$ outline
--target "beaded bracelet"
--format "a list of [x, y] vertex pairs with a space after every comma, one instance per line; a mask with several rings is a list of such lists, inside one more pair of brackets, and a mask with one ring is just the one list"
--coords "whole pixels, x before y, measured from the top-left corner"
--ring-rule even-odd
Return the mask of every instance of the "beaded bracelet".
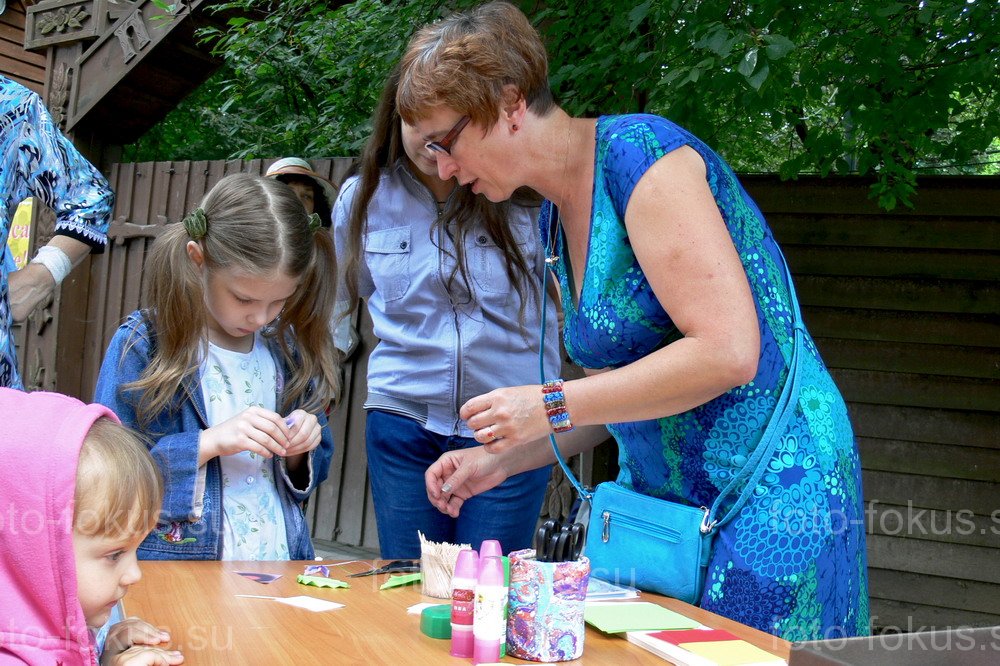
[[542, 386], [542, 390], [547, 416], [554, 432], [559, 433], [571, 431], [574, 427], [571, 422], [566, 406], [562, 378], [545, 382]]

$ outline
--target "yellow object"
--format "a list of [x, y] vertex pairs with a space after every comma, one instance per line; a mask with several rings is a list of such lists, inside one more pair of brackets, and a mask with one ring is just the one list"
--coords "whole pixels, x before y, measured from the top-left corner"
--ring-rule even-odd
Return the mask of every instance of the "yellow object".
[[9, 250], [18, 270], [24, 267], [28, 261], [28, 256], [31, 226], [33, 200], [29, 198], [20, 203], [15, 212], [11, 225], [7, 241]]
[[774, 655], [763, 650], [743, 640], [690, 643], [682, 643], [681, 647], [720, 666], [739, 666], [747, 664], [756, 664], [783, 663]]

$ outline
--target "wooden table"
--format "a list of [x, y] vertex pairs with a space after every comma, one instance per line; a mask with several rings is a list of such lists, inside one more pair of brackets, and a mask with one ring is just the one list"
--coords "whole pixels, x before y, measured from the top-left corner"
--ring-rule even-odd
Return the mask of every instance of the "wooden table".
[[[331, 569], [331, 577], [350, 582], [351, 589], [327, 589], [297, 584], [296, 577], [308, 562], [141, 561], [143, 579], [131, 588], [123, 601], [128, 615], [137, 615], [172, 634], [172, 646], [185, 652], [185, 664], [306, 665], [363, 663], [368, 664], [469, 664], [471, 660], [449, 656], [450, 641], [433, 639], [421, 634], [419, 616], [406, 614], [406, 608], [421, 601], [443, 603], [444, 601], [421, 596], [419, 584], [379, 591], [387, 575], [348, 579], [347, 574], [366, 570], [383, 560], [344, 563]], [[583, 656], [573, 664], [663, 664], [667, 662], [617, 636], [603, 634], [588, 625]], [[673, 599], [644, 593], [641, 598], [674, 610], [710, 626], [725, 629], [787, 660], [790, 643]], [[237, 594], [284, 596], [307, 595], [347, 604], [345, 608], [319, 613], [263, 599], [239, 598]], [[236, 574], [237, 570], [281, 574], [281, 578], [270, 584], [261, 584]], [[505, 663], [531, 663], [505, 656]]]

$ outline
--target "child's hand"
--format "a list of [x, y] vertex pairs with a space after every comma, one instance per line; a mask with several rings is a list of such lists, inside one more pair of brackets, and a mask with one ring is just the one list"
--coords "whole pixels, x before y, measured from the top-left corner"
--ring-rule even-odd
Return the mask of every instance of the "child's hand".
[[122, 652], [134, 645], [147, 645], [152, 646], [170, 642], [170, 635], [138, 617], [129, 617], [113, 625], [108, 632], [105, 642], [104, 655]]
[[290, 436], [285, 455], [289, 457], [309, 452], [316, 448], [321, 440], [321, 427], [316, 416], [303, 410], [296, 410], [285, 419], [285, 423], [289, 426]]
[[172, 666], [184, 663], [184, 655], [178, 651], [170, 651], [159, 648], [147, 646], [134, 646], [123, 652], [116, 655], [106, 662], [102, 659], [103, 666]]
[[290, 434], [290, 430], [281, 416], [274, 412], [260, 407], [251, 407], [218, 425], [202, 431], [199, 448], [199, 464], [203, 464], [214, 457], [232, 455], [246, 450], [270, 458], [274, 455], [285, 456]]
[[180, 652], [166, 650], [155, 646], [168, 643], [171, 635], [136, 617], [130, 617], [112, 626], [108, 633], [101, 661], [102, 666], [128, 664], [135, 666], [159, 664], [178, 664], [183, 662], [183, 657]]

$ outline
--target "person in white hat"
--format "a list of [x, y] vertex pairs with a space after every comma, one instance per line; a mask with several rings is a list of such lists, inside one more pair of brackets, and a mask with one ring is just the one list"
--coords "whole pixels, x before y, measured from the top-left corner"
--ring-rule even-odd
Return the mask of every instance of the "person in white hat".
[[[268, 169], [264, 177], [274, 178], [289, 185], [295, 192], [309, 214], [316, 212], [324, 228], [330, 228], [332, 220], [331, 211], [338, 192], [331, 182], [314, 171], [308, 161], [297, 157], [287, 157], [275, 161]], [[349, 319], [338, 318], [330, 323], [336, 347], [342, 352], [344, 361], [352, 356], [360, 340], [360, 335]]]
[[274, 178], [289, 185], [296, 193], [306, 209], [307, 213], [317, 213], [324, 227], [329, 227], [331, 223], [331, 208], [338, 192], [331, 182], [314, 171], [311, 166], [306, 160], [296, 157], [287, 157], [278, 160], [270, 166], [265, 176], [270, 178]]

